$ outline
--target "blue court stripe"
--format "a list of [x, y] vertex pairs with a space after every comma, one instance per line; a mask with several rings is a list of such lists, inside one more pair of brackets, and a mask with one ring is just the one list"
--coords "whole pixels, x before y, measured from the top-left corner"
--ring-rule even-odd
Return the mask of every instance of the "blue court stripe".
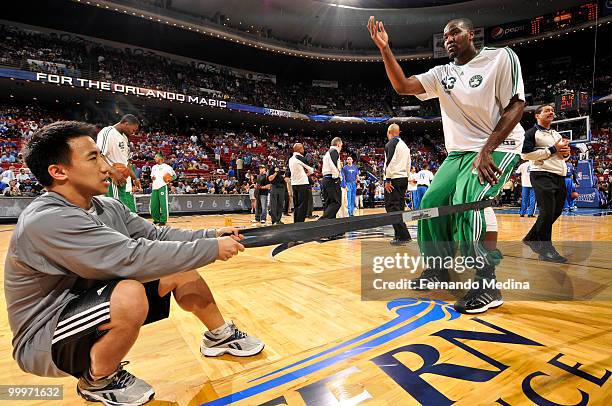
[[294, 371], [246, 389], [203, 404], [200, 406], [218, 406], [225, 405], [240, 401], [308, 375], [322, 369], [373, 349], [431, 322], [440, 320], [446, 317], [446, 313], [442, 310], [442, 306], [434, 305], [430, 311], [421, 317], [399, 328], [381, 336], [351, 349], [346, 350], [341, 353]]

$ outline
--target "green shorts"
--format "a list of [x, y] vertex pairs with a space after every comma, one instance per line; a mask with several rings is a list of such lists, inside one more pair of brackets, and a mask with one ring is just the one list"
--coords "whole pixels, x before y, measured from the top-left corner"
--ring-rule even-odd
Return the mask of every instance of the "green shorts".
[[[492, 155], [495, 164], [503, 173], [496, 185], [486, 183], [482, 185], [472, 167], [473, 162], [478, 152], [451, 152], [439, 168], [430, 186], [424, 195], [420, 204], [421, 209], [479, 201], [495, 197], [500, 191], [503, 184], [507, 181], [519, 159], [519, 154], [494, 151]], [[418, 238], [421, 254], [425, 257], [454, 257], [458, 244], [463, 256], [482, 255], [490, 265], [496, 265], [501, 260], [501, 253], [496, 250], [487, 252], [482, 243], [486, 230], [486, 226], [483, 209], [467, 211], [450, 216], [441, 217], [425, 220], [418, 220]]]
[[135, 199], [132, 193], [125, 190], [126, 189], [125, 185], [121, 186], [114, 184], [112, 181], [106, 196], [115, 198], [120, 201], [129, 208], [132, 213], [137, 213]]

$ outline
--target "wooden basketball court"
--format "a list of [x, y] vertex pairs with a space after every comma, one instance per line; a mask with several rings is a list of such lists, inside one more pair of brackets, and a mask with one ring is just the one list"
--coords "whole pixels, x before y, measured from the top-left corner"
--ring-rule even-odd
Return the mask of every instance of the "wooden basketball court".
[[[556, 224], [553, 233], [554, 240], [594, 242], [589, 257], [568, 265], [546, 265], [518, 244], [510, 245], [506, 268], [519, 261], [529, 261], [527, 277], [543, 283], [537, 286], [571, 286], [580, 300], [507, 300], [502, 307], [479, 316], [458, 315], [434, 293], [427, 293], [424, 298], [387, 301], [361, 301], [360, 266], [362, 246], [389, 239], [375, 234], [362, 238], [346, 238], [329, 242], [298, 245], [272, 256], [273, 247], [248, 249], [233, 260], [216, 263], [199, 271], [210, 285], [226, 319], [234, 320], [239, 327], [267, 343], [263, 353], [251, 358], [203, 358], [199, 353], [202, 325], [173, 302], [170, 319], [142, 328], [138, 341], [126, 358], [131, 362], [127, 369], [156, 388], [156, 399], [149, 404], [170, 405], [222, 404], [263, 405], [441, 405], [445, 404], [472, 405], [612, 405], [612, 313], [611, 216], [562, 217]], [[85, 404], [75, 391], [76, 380], [39, 378], [21, 372], [12, 358], [11, 337], [2, 290], [0, 328], [0, 384], [64, 384], [64, 401], [22, 402], [18, 404]], [[518, 242], [536, 219], [498, 213], [500, 239]], [[168, 225], [190, 228], [221, 226], [225, 221], [223, 215], [173, 217]], [[13, 226], [0, 226], [0, 247], [5, 256]], [[234, 215], [234, 224], [248, 224], [249, 215]]]

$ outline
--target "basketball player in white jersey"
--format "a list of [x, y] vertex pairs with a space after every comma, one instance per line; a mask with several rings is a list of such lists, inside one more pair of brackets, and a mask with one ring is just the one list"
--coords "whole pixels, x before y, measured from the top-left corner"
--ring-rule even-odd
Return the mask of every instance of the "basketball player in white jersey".
[[[401, 95], [413, 95], [422, 100], [439, 98], [446, 148], [449, 154], [440, 167], [420, 203], [422, 209], [490, 199], [496, 196], [508, 178], [521, 153], [525, 132], [519, 123], [523, 113], [525, 98], [519, 58], [509, 47], [476, 49], [473, 42], [475, 33], [472, 22], [465, 17], [448, 21], [443, 32], [444, 46], [452, 62], [436, 66], [424, 73], [406, 77], [389, 46], [389, 38], [382, 22], [376, 21], [372, 15], [368, 27], [372, 40], [380, 50], [387, 74], [394, 89]], [[464, 313], [480, 313], [503, 304], [500, 290], [490, 286], [496, 281], [495, 268], [503, 255], [496, 249], [497, 223], [491, 207], [483, 210], [468, 211], [454, 215], [418, 221], [418, 240], [425, 261], [454, 257], [458, 245], [464, 259], [471, 258], [476, 261], [476, 286], [455, 304], [455, 310]], [[448, 269], [430, 264], [414, 283], [423, 287], [423, 282], [449, 280]]]
[[138, 118], [131, 114], [126, 114], [121, 118], [120, 122], [114, 125], [103, 128], [97, 135], [97, 145], [111, 166], [110, 176], [112, 181], [108, 191], [107, 196], [112, 197], [121, 201], [134, 213], [136, 213], [136, 206], [134, 197], [132, 191], [134, 186], [139, 187], [139, 182], [133, 170], [129, 164], [130, 151], [129, 150], [129, 137], [138, 131], [139, 123]]

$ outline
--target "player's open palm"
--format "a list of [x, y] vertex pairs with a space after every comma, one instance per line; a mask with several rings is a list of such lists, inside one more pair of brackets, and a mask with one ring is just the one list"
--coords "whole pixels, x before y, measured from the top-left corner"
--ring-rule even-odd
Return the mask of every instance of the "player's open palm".
[[227, 236], [217, 238], [218, 244], [218, 254], [217, 259], [220, 260], [225, 261], [238, 254], [238, 252], [244, 251], [244, 246], [231, 237]]
[[379, 49], [383, 49], [387, 47], [389, 42], [388, 35], [385, 30], [382, 21], [375, 21], [374, 16], [370, 16], [367, 26], [373, 41]]

